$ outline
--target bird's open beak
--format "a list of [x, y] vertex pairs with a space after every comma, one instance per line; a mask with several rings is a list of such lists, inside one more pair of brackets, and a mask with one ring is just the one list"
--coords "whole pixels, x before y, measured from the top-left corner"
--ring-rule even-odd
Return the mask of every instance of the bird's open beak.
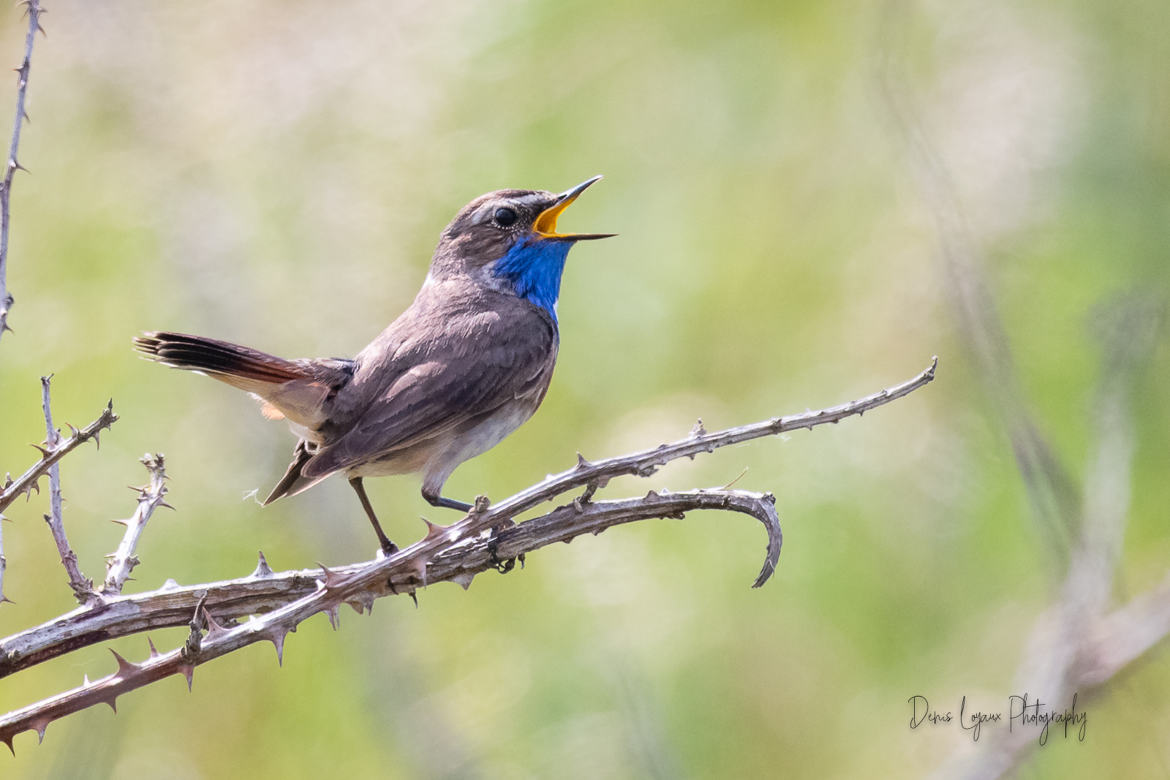
[[556, 228], [557, 218], [587, 188], [603, 177], [598, 175], [583, 182], [559, 195], [552, 205], [539, 214], [534, 224], [533, 229], [537, 236], [543, 239], [569, 241], [590, 240], [611, 237], [617, 234], [585, 234], [557, 233]]

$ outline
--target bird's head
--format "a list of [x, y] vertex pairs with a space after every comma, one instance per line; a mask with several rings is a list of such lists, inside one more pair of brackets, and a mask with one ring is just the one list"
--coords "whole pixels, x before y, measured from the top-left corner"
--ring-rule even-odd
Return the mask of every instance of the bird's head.
[[558, 216], [587, 188], [602, 177], [596, 176], [562, 193], [526, 190], [502, 190], [479, 196], [461, 210], [443, 232], [431, 266], [431, 276], [465, 275], [474, 280], [512, 293], [546, 309], [554, 318], [561, 277], [568, 251], [576, 241], [606, 238], [615, 234], [560, 233], [557, 229]]

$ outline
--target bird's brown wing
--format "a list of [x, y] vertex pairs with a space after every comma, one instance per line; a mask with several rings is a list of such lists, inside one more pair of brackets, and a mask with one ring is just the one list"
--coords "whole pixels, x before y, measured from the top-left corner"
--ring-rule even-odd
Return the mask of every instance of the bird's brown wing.
[[[315, 481], [329, 474], [381, 458], [452, 429], [484, 415], [517, 398], [532, 396], [534, 405], [540, 401], [549, 381], [557, 349], [557, 331], [550, 318], [530, 314], [518, 323], [506, 317], [481, 314], [450, 320], [439, 338], [430, 340], [424, 345], [408, 346], [393, 356], [394, 366], [385, 369], [396, 376], [392, 383], [372, 401], [345, 435], [319, 450], [301, 469], [302, 478]], [[364, 380], [360, 369], [354, 379], [355, 385]], [[467, 330], [476, 330], [475, 338], [468, 338]]]

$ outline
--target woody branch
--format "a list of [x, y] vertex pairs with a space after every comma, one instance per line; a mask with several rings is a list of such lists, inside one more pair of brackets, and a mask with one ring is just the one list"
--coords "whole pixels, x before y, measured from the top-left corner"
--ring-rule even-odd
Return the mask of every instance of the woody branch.
[[[69, 584], [80, 604], [90, 604], [97, 603], [98, 597], [91, 580], [85, 577], [81, 571], [77, 557], [69, 543], [63, 522], [61, 489], [58, 463], [54, 463], [48, 467], [50, 486], [50, 513], [44, 516], [55, 542], [61, 562], [68, 576]], [[41, 377], [42, 389], [42, 407], [47, 433], [45, 442], [48, 448], [57, 447], [61, 442], [59, 433], [53, 424], [51, 409], [50, 389], [51, 375]]]
[[[424, 539], [388, 557], [344, 567], [273, 573], [263, 557], [252, 575], [235, 580], [186, 587], [172, 586], [137, 595], [101, 596], [102, 604], [83, 606], [66, 615], [0, 641], [0, 676], [8, 675], [79, 648], [149, 629], [189, 625], [192, 630], [183, 646], [161, 655], [150, 643], [150, 657], [134, 664], [116, 655], [117, 669], [113, 674], [0, 717], [0, 741], [12, 747], [15, 734], [31, 729], [43, 737], [45, 726], [58, 718], [102, 702], [114, 707], [117, 697], [173, 674], [183, 674], [190, 684], [196, 666], [259, 641], [272, 641], [280, 660], [286, 635], [305, 619], [324, 611], [336, 628], [341, 604], [349, 604], [360, 613], [370, 610], [376, 597], [413, 592], [419, 587], [447, 580], [468, 587], [477, 574], [490, 568], [510, 568], [512, 560], [551, 544], [602, 531], [612, 526], [660, 517], [679, 518], [697, 509], [723, 509], [751, 515], [764, 524], [768, 537], [765, 562], [753, 586], [763, 585], [774, 571], [781, 548], [781, 531], [772, 495], [725, 489], [649, 493], [637, 498], [594, 502], [593, 495], [615, 477], [625, 475], [649, 476], [665, 463], [749, 440], [830, 423], [885, 405], [930, 383], [938, 361], [907, 382], [839, 406], [772, 419], [711, 433], [698, 424], [688, 437], [655, 448], [591, 463], [579, 455], [577, 464], [491, 507], [484, 499], [465, 518], [447, 527], [430, 524]], [[514, 518], [542, 503], [582, 489], [576, 497], [548, 513], [513, 525]]]
[[7, 287], [6, 278], [10, 221], [10, 194], [15, 171], [22, 168], [17, 159], [17, 154], [22, 126], [27, 119], [26, 104], [27, 88], [36, 33], [44, 31], [40, 24], [40, 17], [43, 12], [38, 0], [24, 0], [21, 4], [25, 5], [28, 19], [24, 57], [16, 71], [18, 75], [18, 85], [14, 125], [4, 176], [0, 184], [0, 337], [9, 329], [7, 318], [14, 300]]
[[158, 506], [173, 508], [162, 499], [167, 493], [164, 455], [160, 454], [148, 454], [140, 459], [149, 472], [148, 485], [138, 488], [131, 488], [138, 492], [138, 501], [135, 511], [129, 519], [113, 521], [126, 527], [123, 539], [114, 553], [107, 557], [107, 574], [101, 592], [104, 597], [119, 595], [133, 568], [140, 562], [134, 553], [147, 523]]

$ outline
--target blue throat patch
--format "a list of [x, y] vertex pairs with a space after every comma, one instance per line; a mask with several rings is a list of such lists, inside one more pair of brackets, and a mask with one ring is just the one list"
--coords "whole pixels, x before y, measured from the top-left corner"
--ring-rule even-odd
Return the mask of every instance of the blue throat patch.
[[508, 281], [517, 295], [545, 309], [556, 323], [557, 317], [555, 308], [559, 295], [559, 289], [567, 254], [572, 245], [573, 241], [544, 240], [525, 237], [513, 245], [504, 257], [497, 261], [493, 270], [496, 276]]

